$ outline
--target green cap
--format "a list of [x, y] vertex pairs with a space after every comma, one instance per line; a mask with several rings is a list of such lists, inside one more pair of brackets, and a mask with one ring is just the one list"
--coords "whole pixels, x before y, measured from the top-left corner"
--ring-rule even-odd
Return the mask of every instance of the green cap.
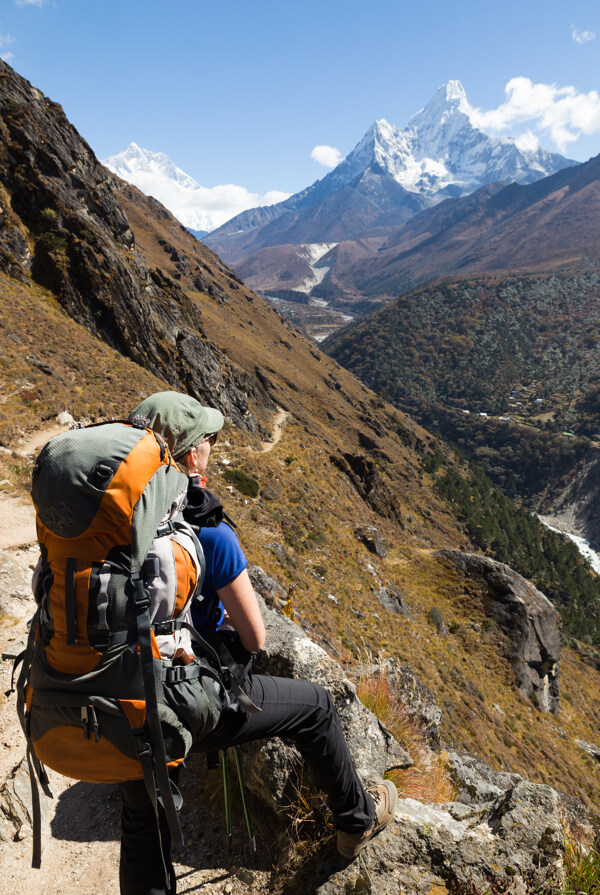
[[128, 420], [132, 421], [135, 417], [145, 418], [152, 429], [164, 437], [174, 458], [180, 460], [197, 444], [206, 436], [220, 430], [224, 422], [224, 417], [219, 410], [204, 406], [194, 398], [188, 395], [169, 391], [154, 394], [145, 399], [130, 413]]

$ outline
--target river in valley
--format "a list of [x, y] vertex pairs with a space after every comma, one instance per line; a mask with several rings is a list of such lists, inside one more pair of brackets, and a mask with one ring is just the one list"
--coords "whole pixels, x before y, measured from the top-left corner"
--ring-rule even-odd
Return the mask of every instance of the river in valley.
[[580, 536], [558, 528], [551, 524], [543, 517], [539, 516], [540, 521], [547, 527], [553, 531], [563, 534], [575, 543], [581, 553], [589, 562], [594, 571], [600, 575], [600, 554], [590, 546], [589, 542]]

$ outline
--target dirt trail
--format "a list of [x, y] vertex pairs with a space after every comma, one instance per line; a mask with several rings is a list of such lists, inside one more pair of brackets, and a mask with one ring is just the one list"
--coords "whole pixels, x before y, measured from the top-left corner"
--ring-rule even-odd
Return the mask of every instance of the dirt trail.
[[[36, 542], [35, 512], [30, 499], [26, 497], [0, 493], [0, 549], [4, 549], [28, 545]], [[50, 439], [68, 430], [68, 425], [63, 425], [36, 431], [14, 447], [14, 452], [22, 457], [34, 457]]]
[[273, 432], [271, 441], [261, 443], [261, 448], [262, 452], [270, 452], [281, 439], [283, 427], [290, 415], [289, 412], [279, 408], [273, 424]]

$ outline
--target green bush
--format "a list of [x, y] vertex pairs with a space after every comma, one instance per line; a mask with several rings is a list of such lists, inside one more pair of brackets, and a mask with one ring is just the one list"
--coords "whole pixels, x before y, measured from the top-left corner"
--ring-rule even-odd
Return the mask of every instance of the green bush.
[[259, 483], [252, 476], [240, 469], [227, 469], [224, 474], [225, 479], [233, 485], [238, 492], [245, 496], [255, 498], [259, 492]]

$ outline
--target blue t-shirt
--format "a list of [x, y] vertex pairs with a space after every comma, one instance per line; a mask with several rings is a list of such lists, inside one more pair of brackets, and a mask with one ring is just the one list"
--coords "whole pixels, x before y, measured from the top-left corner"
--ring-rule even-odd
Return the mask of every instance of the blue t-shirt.
[[[247, 568], [248, 563], [235, 532], [226, 522], [222, 521], [217, 527], [201, 528], [198, 535], [205, 557], [206, 569], [201, 590], [203, 601], [195, 600], [192, 606], [192, 616], [194, 625], [200, 633], [210, 625], [213, 611], [216, 618], [211, 621], [219, 627], [223, 621], [224, 607], [218, 598], [217, 591], [235, 580], [242, 571]], [[219, 611], [218, 616], [215, 606]]]

